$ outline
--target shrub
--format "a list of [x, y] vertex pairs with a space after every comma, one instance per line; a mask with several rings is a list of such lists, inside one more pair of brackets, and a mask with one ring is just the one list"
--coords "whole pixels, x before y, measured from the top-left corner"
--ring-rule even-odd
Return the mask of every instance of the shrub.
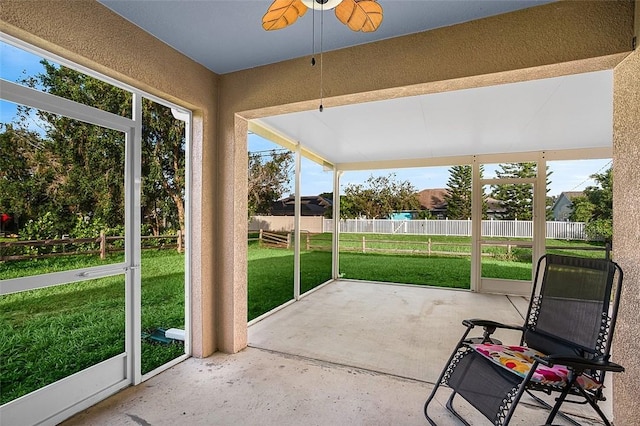
[[[55, 219], [54, 215], [50, 212], [46, 212], [45, 214], [34, 220], [34, 219], [29, 220], [19, 232], [19, 240], [25, 241], [36, 240], [56, 239], [61, 237], [59, 226]], [[56, 246], [24, 246], [22, 253], [25, 254], [41, 254], [54, 253], [60, 251], [60, 248]]]
[[[124, 225], [119, 225], [115, 227], [109, 227], [102, 219], [98, 218], [97, 219], [78, 216], [74, 228], [70, 233], [71, 238], [98, 238], [103, 231], [106, 236], [124, 236]], [[124, 249], [124, 240], [117, 240], [111, 243], [115, 248]], [[95, 245], [90, 243], [86, 245], [82, 245], [84, 249], [90, 246], [96, 247]]]
[[607, 242], [611, 242], [612, 240], [613, 228], [611, 219], [597, 219], [591, 221], [586, 224], [585, 228], [585, 232], [591, 240], [597, 241], [599, 240], [603, 240]]
[[34, 219], [29, 220], [19, 232], [19, 239], [23, 241], [34, 240], [39, 240], [60, 238], [61, 234], [56, 223], [54, 216], [51, 212], [46, 212], [45, 214], [34, 220]]

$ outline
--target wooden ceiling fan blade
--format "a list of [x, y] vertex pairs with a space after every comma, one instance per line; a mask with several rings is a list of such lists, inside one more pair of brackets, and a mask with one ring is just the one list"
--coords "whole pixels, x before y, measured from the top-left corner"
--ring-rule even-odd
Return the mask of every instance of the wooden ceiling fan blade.
[[262, 22], [263, 28], [268, 31], [276, 30], [284, 28], [294, 23], [299, 17], [304, 15], [307, 10], [307, 6], [304, 5], [301, 0], [274, 0], [263, 17]]
[[383, 20], [383, 10], [381, 5], [374, 0], [365, 0], [358, 3], [366, 14], [367, 18], [361, 30], [363, 32], [372, 32], [377, 30], [381, 24]]
[[335, 8], [335, 14], [338, 20], [349, 27], [352, 31], [372, 32], [378, 29], [383, 19], [383, 10], [380, 4], [373, 0], [344, 0]]

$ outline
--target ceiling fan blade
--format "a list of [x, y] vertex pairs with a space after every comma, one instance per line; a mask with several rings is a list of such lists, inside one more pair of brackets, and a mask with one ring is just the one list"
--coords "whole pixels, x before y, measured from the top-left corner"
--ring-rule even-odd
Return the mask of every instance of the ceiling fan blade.
[[371, 32], [376, 31], [382, 22], [383, 18], [383, 10], [380, 4], [373, 0], [343, 0], [335, 9], [336, 17], [344, 24], [354, 31]]
[[301, 0], [274, 0], [263, 17], [262, 22], [263, 28], [268, 31], [276, 30], [284, 28], [294, 23], [299, 17], [304, 15], [307, 10], [307, 6], [304, 5]]

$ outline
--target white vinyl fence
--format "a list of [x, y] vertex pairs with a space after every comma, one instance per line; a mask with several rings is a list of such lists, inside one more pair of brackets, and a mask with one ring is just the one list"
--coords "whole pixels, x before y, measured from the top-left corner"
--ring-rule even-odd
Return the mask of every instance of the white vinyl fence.
[[[379, 219], [342, 219], [339, 223], [339, 232], [344, 233], [369, 233], [392, 234], [436, 235], [471, 236], [471, 220], [401, 220]], [[482, 220], [482, 236], [487, 237], [498, 237], [531, 238], [533, 229], [533, 221], [503, 220]], [[546, 226], [546, 239], [589, 240], [584, 231], [585, 224], [581, 222], [563, 222], [547, 221]], [[323, 232], [333, 232], [333, 219], [323, 219]]]

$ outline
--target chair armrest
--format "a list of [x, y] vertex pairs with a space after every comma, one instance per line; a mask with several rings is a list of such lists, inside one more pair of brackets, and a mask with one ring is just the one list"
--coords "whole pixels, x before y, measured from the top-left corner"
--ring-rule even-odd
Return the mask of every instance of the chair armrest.
[[496, 329], [507, 329], [514, 330], [523, 331], [523, 327], [518, 325], [511, 325], [500, 323], [495, 321], [479, 319], [466, 319], [461, 323], [467, 327], [472, 328], [476, 326], [493, 328]]
[[567, 366], [577, 371], [594, 370], [618, 372], [622, 372], [625, 371], [624, 367], [618, 364], [600, 359], [587, 359], [582, 357], [562, 355], [549, 355], [551, 356], [540, 357], [534, 356], [534, 358], [542, 364], [548, 366], [552, 366], [556, 364]]
[[514, 330], [523, 331], [523, 327], [519, 326], [503, 324], [495, 321], [478, 319], [467, 319], [463, 320], [462, 324], [467, 327], [467, 333], [476, 326], [483, 327], [484, 332], [482, 337], [480, 341], [483, 343], [501, 344], [500, 340], [492, 339], [491, 336], [497, 329], [509, 329]]

